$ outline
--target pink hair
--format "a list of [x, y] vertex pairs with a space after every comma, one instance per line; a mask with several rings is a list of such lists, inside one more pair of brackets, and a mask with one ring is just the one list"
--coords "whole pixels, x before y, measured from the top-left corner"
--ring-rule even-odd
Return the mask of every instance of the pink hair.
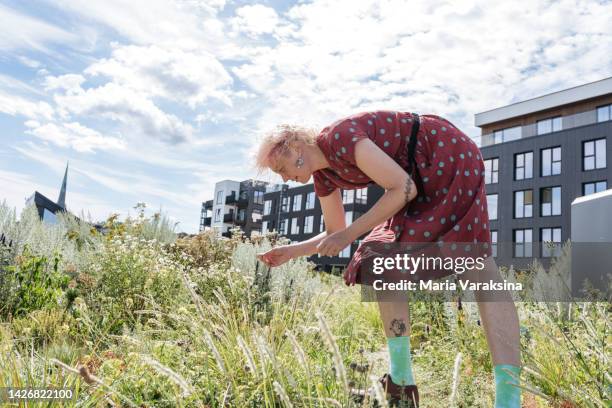
[[261, 141], [255, 153], [255, 166], [259, 173], [267, 169], [272, 169], [277, 162], [279, 158], [288, 153], [289, 149], [301, 142], [308, 144], [315, 144], [317, 132], [309, 128], [293, 125], [283, 124], [278, 126], [275, 130], [266, 134]]

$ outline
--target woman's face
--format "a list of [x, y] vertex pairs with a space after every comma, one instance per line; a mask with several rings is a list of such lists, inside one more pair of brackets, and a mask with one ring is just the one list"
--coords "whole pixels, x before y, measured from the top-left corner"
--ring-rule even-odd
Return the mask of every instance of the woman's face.
[[[286, 154], [278, 158], [275, 165], [270, 169], [281, 176], [284, 182], [291, 180], [304, 184], [308, 182], [312, 174], [311, 167], [311, 163], [308, 156], [304, 151], [304, 150], [298, 147], [299, 148], [290, 148]], [[303, 160], [303, 164], [298, 168], [298, 160], [300, 156]]]

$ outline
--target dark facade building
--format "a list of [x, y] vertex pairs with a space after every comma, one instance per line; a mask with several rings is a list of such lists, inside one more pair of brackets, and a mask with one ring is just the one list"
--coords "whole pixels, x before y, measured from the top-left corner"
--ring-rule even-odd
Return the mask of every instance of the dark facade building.
[[56, 214], [62, 211], [66, 211], [66, 194], [67, 184], [68, 166], [67, 164], [57, 203], [53, 201], [37, 191], [34, 192], [26, 201], [26, 206], [35, 205], [39, 215], [40, 219], [48, 223], [53, 224], [57, 223]]
[[[264, 205], [262, 231], [276, 231], [281, 235], [288, 237], [293, 242], [301, 242], [317, 235], [324, 231], [325, 227], [320, 203], [315, 194], [313, 184], [306, 185], [290, 188], [286, 185], [281, 185], [264, 194]], [[365, 188], [354, 190], [342, 190], [342, 197], [345, 213], [345, 223], [349, 225], [368, 210], [384, 193], [383, 189], [373, 184]], [[316, 254], [308, 258], [317, 265], [323, 270], [330, 271], [344, 268], [359, 244], [359, 239], [341, 252], [337, 257], [321, 257]]]
[[575, 87], [485, 112], [476, 114], [474, 123], [482, 129], [479, 142], [486, 168], [485, 177], [492, 238], [498, 264], [525, 267], [534, 258], [550, 258], [558, 249], [558, 244], [571, 238], [570, 206], [576, 197], [608, 189], [612, 180], [612, 166], [608, 166], [612, 151], [612, 77]]

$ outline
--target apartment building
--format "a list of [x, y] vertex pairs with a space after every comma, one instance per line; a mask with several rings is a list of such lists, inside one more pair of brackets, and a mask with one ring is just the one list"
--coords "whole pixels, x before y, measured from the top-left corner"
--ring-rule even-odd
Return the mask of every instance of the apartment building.
[[215, 230], [221, 236], [229, 237], [231, 228], [239, 226], [247, 236], [261, 233], [261, 227], [263, 212], [263, 196], [270, 183], [249, 179], [241, 182], [230, 180], [219, 181], [215, 185], [214, 198], [202, 203], [200, 218], [200, 231], [211, 229]]
[[475, 124], [482, 129], [479, 142], [486, 169], [485, 176], [491, 231], [495, 254], [499, 264], [525, 266], [534, 258], [548, 259], [558, 251], [559, 244], [571, 238], [570, 205], [576, 197], [607, 190], [612, 182], [612, 166], [608, 166], [612, 152], [612, 77], [483, 112], [475, 115]]

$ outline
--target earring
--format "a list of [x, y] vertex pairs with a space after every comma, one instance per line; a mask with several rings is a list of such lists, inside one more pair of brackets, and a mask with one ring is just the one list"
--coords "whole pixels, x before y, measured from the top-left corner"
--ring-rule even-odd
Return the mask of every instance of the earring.
[[303, 166], [304, 162], [303, 157], [300, 155], [297, 160], [296, 162], [296, 166], [297, 168], [301, 168]]

